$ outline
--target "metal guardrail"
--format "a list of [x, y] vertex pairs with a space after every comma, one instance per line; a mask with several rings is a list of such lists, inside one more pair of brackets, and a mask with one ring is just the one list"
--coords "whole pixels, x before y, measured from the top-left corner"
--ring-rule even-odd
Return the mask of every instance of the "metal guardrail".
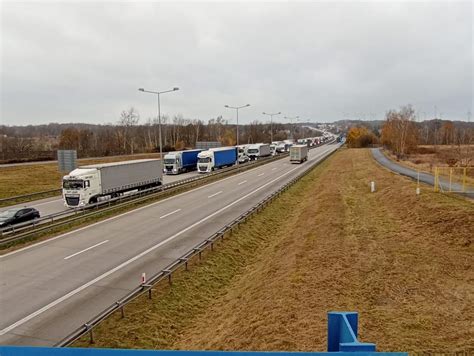
[[181, 187], [195, 182], [208, 180], [212, 177], [230, 172], [240, 172], [289, 156], [285, 153], [280, 155], [241, 164], [181, 180], [156, 187], [143, 190], [104, 201], [88, 205], [87, 207], [76, 208], [48, 215], [42, 218], [23, 223], [13, 225], [0, 230], [0, 246], [24, 239], [34, 234], [67, 224], [85, 217], [94, 215], [131, 204], [139, 203], [141, 199], [149, 199], [161, 194], [171, 191], [171, 189]]
[[[94, 338], [93, 329], [109, 316], [119, 310], [123, 319], [125, 316], [125, 306], [132, 301], [148, 292], [148, 298], [152, 299], [152, 290], [156, 284], [167, 279], [170, 284], [172, 283], [172, 273], [182, 266], [187, 270], [189, 261], [192, 257], [197, 255], [201, 261], [203, 251], [209, 248], [213, 251], [215, 242], [225, 239], [225, 234], [232, 231], [255, 213], [260, 211], [277, 197], [287, 190], [298, 181], [312, 169], [338, 150], [336, 149], [327, 153], [305, 169], [277, 190], [266, 197], [261, 201], [215, 233], [197, 245], [163, 269], [154, 275], [144, 283], [138, 286], [123, 297], [108, 307], [71, 333], [62, 340], [55, 344], [56, 347], [64, 347], [69, 345], [84, 335], [88, 333], [90, 337], [90, 343], [94, 343]], [[327, 142], [330, 144], [336, 142]]]
[[[24, 199], [31, 198], [37, 196], [46, 195], [57, 192], [58, 193], [59, 193], [63, 190], [61, 189], [53, 189], [51, 190], [44, 191], [28, 194], [20, 195], [4, 198], [0, 199], [0, 204], [3, 204], [4, 202], [11, 201], [13, 202], [20, 199]], [[20, 201], [19, 205], [21, 203]]]

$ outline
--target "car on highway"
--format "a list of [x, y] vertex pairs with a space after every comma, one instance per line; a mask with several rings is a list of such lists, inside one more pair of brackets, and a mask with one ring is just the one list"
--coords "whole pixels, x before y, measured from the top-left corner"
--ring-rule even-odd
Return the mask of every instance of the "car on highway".
[[36, 219], [40, 218], [40, 212], [34, 208], [21, 207], [19, 208], [13, 208], [0, 212], [0, 228], [3, 228], [12, 225], [25, 222]]

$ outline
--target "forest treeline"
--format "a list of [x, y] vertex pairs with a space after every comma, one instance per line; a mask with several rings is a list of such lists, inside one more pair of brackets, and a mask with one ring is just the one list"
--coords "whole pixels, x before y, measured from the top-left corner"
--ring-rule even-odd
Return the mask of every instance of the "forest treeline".
[[[12, 162], [18, 160], [54, 159], [54, 152], [58, 149], [76, 149], [79, 157], [91, 157], [155, 152], [159, 151], [159, 127], [157, 118], [148, 119], [145, 123], [141, 123], [140, 116], [134, 108], [123, 111], [115, 124], [100, 125], [88, 124], [61, 124], [53, 123], [45, 125], [13, 126], [0, 126], [0, 160]], [[230, 124], [221, 117], [214, 118], [207, 121], [187, 119], [180, 115], [174, 117], [162, 116], [162, 132], [163, 152], [188, 148], [194, 148], [197, 141], [218, 141], [225, 145], [236, 145], [236, 124]], [[239, 143], [246, 143], [269, 142], [271, 136], [270, 123], [254, 121], [248, 124], [239, 125]], [[320, 132], [311, 130], [300, 125], [273, 123], [273, 140], [283, 140], [292, 136], [296, 138], [318, 136]]]
[[397, 110], [391, 110], [387, 113], [384, 121], [380, 122], [379, 127], [372, 127], [369, 125], [360, 124], [352, 127], [348, 130], [347, 137], [347, 143], [349, 147], [368, 147], [375, 144], [380, 144], [394, 153], [398, 158], [402, 158], [409, 154], [417, 151], [419, 146], [424, 145], [446, 145], [457, 146], [474, 145], [474, 124], [469, 122], [442, 120], [438, 119], [420, 122], [416, 122], [416, 117], [414, 109], [410, 106], [405, 106]]

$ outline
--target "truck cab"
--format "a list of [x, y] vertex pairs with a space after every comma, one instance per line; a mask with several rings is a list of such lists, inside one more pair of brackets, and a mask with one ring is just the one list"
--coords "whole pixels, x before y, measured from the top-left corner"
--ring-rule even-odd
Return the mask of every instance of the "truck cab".
[[206, 173], [211, 172], [214, 168], [214, 155], [212, 151], [203, 151], [198, 154], [198, 161], [197, 165], [199, 174], [200, 173]]
[[170, 152], [164, 156], [164, 170], [163, 168], [164, 173], [169, 174], [176, 174], [180, 173], [182, 168], [181, 155], [175, 152]]
[[79, 168], [74, 170], [68, 175], [64, 176], [62, 184], [64, 202], [65, 206], [73, 208], [86, 206], [88, 204], [97, 202], [97, 197], [100, 193], [100, 181], [99, 172], [95, 169], [81, 169]]

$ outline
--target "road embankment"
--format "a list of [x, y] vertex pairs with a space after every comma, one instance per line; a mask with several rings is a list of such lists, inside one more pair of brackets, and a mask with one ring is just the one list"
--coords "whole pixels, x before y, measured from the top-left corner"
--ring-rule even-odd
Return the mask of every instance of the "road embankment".
[[[324, 350], [326, 346], [326, 312], [332, 310], [354, 310], [360, 312], [360, 340], [376, 342], [378, 351], [441, 352], [472, 351], [474, 344], [470, 330], [474, 310], [472, 261], [474, 253], [472, 245], [472, 228], [474, 224], [474, 206], [463, 198], [449, 197], [427, 191], [418, 196], [415, 192], [415, 183], [385, 170], [372, 160], [370, 150], [343, 149], [318, 166], [261, 212], [249, 220], [202, 259], [193, 263], [189, 270], [175, 273], [172, 286], [163, 285], [155, 291], [151, 301], [145, 295], [128, 307], [126, 316], [114, 315], [95, 330], [96, 347], [127, 347], [171, 349], [259, 350], [311, 351]], [[376, 181], [377, 192], [370, 193], [370, 181]], [[76, 344], [85, 347], [89, 342], [86, 338]]]

